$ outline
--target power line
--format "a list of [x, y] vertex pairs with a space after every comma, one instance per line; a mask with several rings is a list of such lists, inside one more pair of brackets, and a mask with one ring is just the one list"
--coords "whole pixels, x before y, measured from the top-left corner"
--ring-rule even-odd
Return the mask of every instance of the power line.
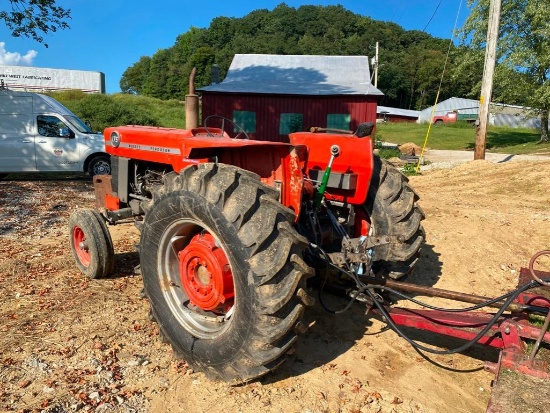
[[442, 0], [440, 0], [433, 13], [423, 30], [425, 33], [427, 28], [433, 19], [442, 2]]
[[[432, 112], [430, 116], [430, 121], [428, 125], [428, 128], [422, 149], [421, 154], [418, 160], [416, 167], [416, 172], [418, 173], [420, 167], [420, 163], [423, 157], [430, 133], [431, 128], [433, 121], [433, 117], [437, 106], [442, 85], [449, 58], [450, 53], [454, 35], [456, 33], [456, 29], [460, 12], [462, 6], [463, 0], [460, 1], [456, 16], [453, 30], [453, 34], [449, 41], [448, 48], [443, 69], [442, 71], [439, 85], [435, 100], [434, 106], [432, 108]], [[441, 0], [440, 1], [437, 7], [441, 4]]]
[[[401, 9], [401, 8], [403, 4], [403, 0], [401, 0], [398, 6], [395, 7], [392, 15], [389, 21], [391, 22], [392, 21], [396, 23], [397, 23], [398, 19], [394, 19], [398, 10]], [[409, 2], [405, 3], [405, 10], [408, 4], [408, 3]]]

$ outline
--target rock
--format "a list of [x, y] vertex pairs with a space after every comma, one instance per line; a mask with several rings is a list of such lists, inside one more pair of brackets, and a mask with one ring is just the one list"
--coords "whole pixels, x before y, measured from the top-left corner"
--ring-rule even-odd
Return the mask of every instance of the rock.
[[41, 359], [36, 357], [32, 357], [28, 362], [29, 367], [31, 367], [39, 370], [43, 372], [47, 371], [49, 367], [47, 363], [46, 363]]
[[401, 159], [396, 157], [391, 157], [393, 158], [389, 158], [388, 161], [389, 162], [393, 165], [399, 167], [400, 167], [406, 164], [406, 161], [405, 161]]
[[19, 384], [17, 384], [19, 388], [24, 388], [28, 387], [31, 383], [31, 381], [29, 380], [23, 380], [19, 382], [17, 383]]
[[109, 412], [113, 410], [114, 406], [112, 404], [108, 403], [105, 403], [98, 406], [95, 411], [98, 413], [101, 412], [101, 413], [105, 412]]
[[163, 388], [167, 388], [166, 389], [170, 387], [170, 382], [167, 378], [163, 377], [161, 377], [160, 379], [159, 377], [158, 383], [159, 387]]
[[422, 153], [422, 148], [417, 145], [413, 143], [406, 143], [399, 145], [399, 149], [402, 154], [406, 155], [410, 155], [414, 156], [419, 155]]

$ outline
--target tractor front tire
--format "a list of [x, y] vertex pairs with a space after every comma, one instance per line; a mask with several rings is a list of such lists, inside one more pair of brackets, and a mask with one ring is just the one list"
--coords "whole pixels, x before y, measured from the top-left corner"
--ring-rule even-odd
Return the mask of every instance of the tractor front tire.
[[113, 243], [108, 229], [103, 219], [97, 211], [89, 209], [73, 211], [69, 219], [69, 236], [71, 249], [77, 265], [80, 271], [90, 279], [101, 278], [105, 277], [113, 271], [114, 267], [114, 252]]
[[152, 189], [153, 198], [145, 207], [145, 214], [140, 243], [140, 260], [146, 296], [150, 301], [152, 316], [158, 323], [162, 333], [177, 354], [182, 357], [196, 370], [202, 371], [210, 378], [233, 382], [244, 382], [268, 373], [282, 362], [304, 328], [301, 320], [305, 306], [313, 303], [305, 290], [305, 277], [311, 271], [301, 257], [307, 240], [298, 234], [293, 226], [294, 213], [278, 202], [278, 191], [261, 183], [257, 175], [232, 166], [220, 164], [199, 164], [165, 176], [164, 184]]
[[425, 237], [425, 233], [421, 223], [425, 216], [423, 211], [417, 203], [419, 197], [409, 185], [407, 177], [387, 161], [376, 156], [374, 156], [374, 170], [365, 206], [367, 215], [370, 219], [374, 235], [388, 235], [400, 238], [400, 241], [374, 247], [373, 262], [373, 270], [376, 275], [398, 279], [403, 278], [410, 274], [420, 255], [420, 249]]

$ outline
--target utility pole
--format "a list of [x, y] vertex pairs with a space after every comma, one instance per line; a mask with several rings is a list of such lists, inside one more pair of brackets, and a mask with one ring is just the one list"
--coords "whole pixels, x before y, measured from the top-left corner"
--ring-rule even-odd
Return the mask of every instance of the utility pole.
[[379, 63], [378, 65], [379, 47], [379, 42], [376, 42], [375, 50], [375, 54], [374, 71], [375, 69], [374, 78], [374, 87], [377, 88], [378, 73], [378, 69]]
[[489, 117], [489, 107], [492, 95], [493, 82], [496, 60], [496, 49], [498, 37], [501, 5], [501, 0], [491, 0], [488, 24], [486, 48], [485, 57], [484, 70], [481, 89], [479, 116], [479, 124], [477, 128], [475, 146], [474, 159], [485, 159], [487, 128]]

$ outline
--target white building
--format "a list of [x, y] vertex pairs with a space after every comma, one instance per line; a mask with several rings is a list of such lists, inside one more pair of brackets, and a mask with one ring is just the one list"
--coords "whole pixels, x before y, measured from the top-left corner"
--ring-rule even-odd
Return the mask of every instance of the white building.
[[9, 90], [20, 90], [32, 92], [42, 92], [66, 90], [79, 90], [89, 93], [105, 93], [105, 76], [102, 72], [58, 69], [20, 66], [16, 66], [0, 65], [0, 80]]

